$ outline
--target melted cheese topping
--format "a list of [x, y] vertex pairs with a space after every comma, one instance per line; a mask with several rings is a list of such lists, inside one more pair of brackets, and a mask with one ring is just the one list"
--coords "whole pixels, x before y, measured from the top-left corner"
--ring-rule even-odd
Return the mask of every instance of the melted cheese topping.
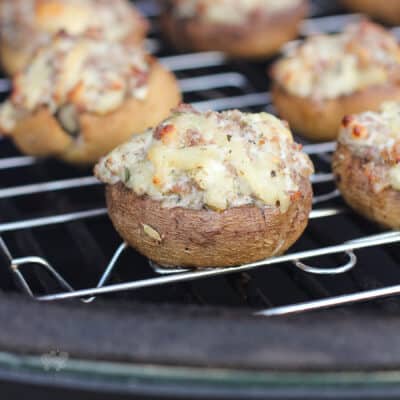
[[135, 9], [125, 0], [112, 0], [112, 6], [110, 0], [0, 0], [0, 38], [15, 48], [28, 48], [32, 49], [49, 42], [52, 35], [60, 31], [64, 31], [73, 35], [92, 33], [100, 34], [108, 40], [117, 41], [121, 40], [136, 30], [142, 31], [147, 24]]
[[350, 148], [354, 154], [366, 160], [365, 171], [369, 178], [375, 191], [378, 192], [390, 186], [399, 191], [400, 189], [400, 103], [389, 102], [382, 105], [380, 112], [365, 112], [357, 115], [349, 116], [344, 118], [339, 136], [339, 142]]
[[[142, 99], [146, 97], [149, 66], [145, 53], [139, 48], [117, 42], [100, 41], [83, 37], [73, 37], [61, 34], [54, 38], [52, 43], [38, 52], [24, 72], [17, 75], [14, 80], [14, 88], [10, 99], [1, 107], [0, 116], [0, 125], [6, 132], [12, 130], [20, 115], [32, 112], [45, 104], [54, 114], [69, 105], [73, 105], [77, 111], [88, 111], [100, 114], [108, 113], [118, 108], [127, 97]], [[60, 115], [68, 115], [65, 111]]]
[[271, 14], [278, 13], [297, 6], [303, 1], [301, 0], [234, 0], [175, 0], [173, 2], [175, 15], [181, 18], [199, 18], [213, 23], [228, 24], [239, 24], [251, 17], [260, 14]]
[[279, 207], [283, 213], [287, 210], [293, 197], [299, 195], [301, 179], [308, 178], [313, 169], [311, 162], [294, 141], [290, 132], [284, 122], [267, 113], [253, 114], [246, 114], [236, 111], [199, 113], [187, 106], [180, 106], [172, 116], [155, 129], [133, 137], [130, 141], [116, 149], [101, 160], [95, 169], [96, 176], [105, 183], [114, 184], [121, 181], [138, 195], [148, 195], [153, 199], [161, 201], [164, 207], [181, 207], [199, 209], [206, 207], [217, 210], [249, 204], [256, 204], [261, 207], [268, 206]]
[[394, 35], [375, 24], [364, 21], [358, 24], [349, 25], [343, 33], [331, 35], [319, 35], [311, 37], [303, 42], [289, 46], [284, 57], [275, 66], [273, 70], [273, 76], [276, 81], [291, 94], [302, 97], [313, 97], [319, 99], [330, 99], [349, 94], [369, 86], [384, 84], [393, 79], [397, 79], [400, 75], [400, 50]]

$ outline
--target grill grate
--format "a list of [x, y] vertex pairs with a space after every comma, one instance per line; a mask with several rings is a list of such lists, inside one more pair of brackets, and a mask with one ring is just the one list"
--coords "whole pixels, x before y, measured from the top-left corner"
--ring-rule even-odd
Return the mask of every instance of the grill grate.
[[[78, 298], [85, 302], [93, 301], [96, 295], [112, 293], [116, 296], [128, 296], [134, 289], [158, 287], [149, 294], [140, 291], [141, 299], [155, 301], [174, 301], [205, 304], [246, 305], [259, 310], [256, 315], [280, 315], [400, 294], [400, 285], [393, 285], [397, 279], [399, 258], [391, 246], [400, 241], [400, 232], [382, 232], [375, 226], [353, 215], [341, 201], [329, 169], [330, 154], [334, 149], [334, 143], [309, 144], [298, 138], [304, 145], [304, 150], [312, 157], [318, 171], [312, 178], [315, 195], [310, 224], [305, 234], [288, 254], [248, 265], [220, 270], [186, 271], [180, 270], [166, 271], [153, 264], [118, 242], [118, 238], [107, 218], [101, 187], [89, 170], [76, 169], [51, 160], [41, 160], [20, 155], [6, 138], [0, 138], [0, 171], [2, 186], [0, 190], [0, 248], [5, 260], [0, 266], [0, 289], [15, 290], [11, 277], [13, 276], [19, 289], [38, 300], [45, 301]], [[155, 22], [152, 35], [148, 42], [149, 48], [154, 51], [163, 63], [177, 74], [186, 101], [202, 110], [236, 108], [249, 111], [272, 110], [267, 91], [268, 81], [265, 76], [265, 65], [227, 61], [222, 54], [216, 52], [171, 55], [171, 51], [159, 38], [157, 26]], [[351, 20], [358, 19], [358, 15], [324, 15], [331, 12], [325, 2], [314, 2], [313, 17], [303, 23], [302, 34], [306, 36], [316, 31], [335, 32]], [[146, 14], [154, 18], [158, 11], [152, 2], [140, 2]], [[338, 265], [331, 268], [316, 268], [303, 263], [314, 258], [322, 265]], [[10, 82], [5, 78], [0, 80], [0, 91], [4, 96], [10, 88]], [[275, 306], [294, 301], [294, 306]], [[353, 250], [360, 250], [358, 263]], [[382, 271], [377, 271], [374, 264], [379, 262]], [[276, 265], [280, 268], [261, 268]]]

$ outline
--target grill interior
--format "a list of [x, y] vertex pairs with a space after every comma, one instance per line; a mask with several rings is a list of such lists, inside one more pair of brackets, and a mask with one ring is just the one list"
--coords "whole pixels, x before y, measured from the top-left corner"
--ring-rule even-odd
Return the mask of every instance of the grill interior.
[[[36, 160], [20, 155], [8, 139], [0, 138], [0, 234], [4, 244], [0, 259], [0, 290], [20, 293], [21, 289], [10, 270], [7, 248], [13, 259], [35, 256], [47, 261], [76, 289], [94, 288], [121, 242], [105, 213], [103, 189], [91, 176], [91, 170], [74, 168], [52, 160]], [[398, 283], [400, 257], [394, 243], [384, 246], [370, 247], [357, 251], [358, 262], [355, 268], [344, 274], [332, 276], [314, 275], [300, 271], [290, 263], [261, 267], [250, 271], [233, 273], [132, 291], [121, 291], [104, 295], [103, 300], [111, 302], [122, 299], [133, 299], [145, 302], [236, 307], [249, 307], [256, 310], [287, 304], [296, 303], [393, 285]], [[151, 0], [137, 3], [154, 23], [148, 44], [162, 62], [174, 70], [180, 80], [186, 102], [193, 103], [201, 109], [239, 108], [246, 111], [274, 110], [268, 103], [268, 81], [265, 71], [269, 64], [226, 61], [219, 53], [189, 54], [175, 54], [160, 38], [156, 20], [157, 8]], [[291, 249], [290, 253], [330, 246], [382, 232], [378, 227], [357, 216], [348, 209], [338, 196], [315, 205], [315, 210], [331, 210], [334, 216], [313, 219], [300, 241]], [[356, 16], [344, 14], [334, 2], [314, 1], [312, 17], [303, 24], [303, 36], [315, 31], [335, 31]], [[157, 276], [147, 260], [129, 248], [121, 255], [107, 284], [130, 282]], [[65, 290], [32, 259], [23, 266], [21, 270], [35, 295], [44, 295]], [[310, 150], [318, 153], [311, 155], [321, 182], [313, 184], [316, 196], [330, 193], [335, 189], [330, 174], [329, 153], [319, 152], [319, 147], [311, 146]], [[313, 258], [310, 263], [316, 266], [337, 266], [347, 261], [344, 254]], [[377, 308], [381, 310], [398, 310], [400, 303], [395, 297], [356, 307]], [[0, 83], [0, 89], [5, 98], [10, 84], [5, 77]], [[57, 223], [54, 216], [71, 221]], [[351, 312], [353, 308], [347, 308], [345, 312]]]

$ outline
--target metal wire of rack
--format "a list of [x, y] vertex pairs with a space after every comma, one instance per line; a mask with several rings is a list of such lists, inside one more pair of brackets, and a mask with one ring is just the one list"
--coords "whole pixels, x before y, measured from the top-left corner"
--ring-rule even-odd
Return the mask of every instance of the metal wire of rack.
[[[97, 286], [79, 290], [75, 290], [46, 258], [37, 256], [14, 257], [2, 235], [8, 232], [16, 232], [53, 225], [57, 226], [71, 222], [106, 217], [107, 209], [103, 207], [66, 213], [0, 223], [0, 249], [8, 261], [9, 268], [22, 290], [30, 296], [40, 301], [50, 301], [77, 298], [84, 302], [90, 302], [102, 294], [146, 288], [253, 270], [259, 268], [290, 262], [305, 273], [321, 275], [335, 275], [347, 272], [356, 266], [357, 258], [353, 251], [400, 242], [400, 232], [385, 232], [358, 238], [335, 245], [294, 252], [264, 260], [231, 268], [202, 270], [164, 269], [149, 261], [149, 265], [154, 271], [154, 277], [113, 284], [107, 284], [116, 268], [121, 255], [127, 250], [127, 244], [120, 243], [100, 277]], [[207, 74], [179, 79], [183, 94], [205, 91], [212, 91], [213, 95], [206, 99], [191, 103], [200, 110], [222, 110], [230, 108], [247, 108], [258, 107], [270, 109], [269, 93], [263, 92], [248, 92], [244, 89], [249, 86], [248, 78], [241, 72], [232, 71], [228, 72]], [[364, 291], [263, 310], [254, 313], [259, 316], [282, 315], [346, 304], [400, 294], [400, 284], [377, 289]], [[101, 184], [92, 176], [85, 176], [0, 188], [0, 200], [43, 194], [49, 192], [62, 192], [76, 188], [84, 189]], [[160, 57], [160, 61], [174, 72], [183, 71], [191, 71], [223, 65], [227, 62], [223, 54], [216, 52], [186, 54]], [[360, 17], [354, 14], [314, 18], [305, 21], [302, 28], [302, 34], [306, 36], [315, 32], [331, 32], [339, 30], [345, 24]], [[61, 290], [57, 293], [36, 296], [23, 272], [33, 265], [43, 269], [52, 276]], [[0, 159], [0, 171], [8, 171], [36, 165], [42, 161], [28, 156], [13, 156]], [[303, 261], [321, 256], [344, 253], [348, 258], [348, 262], [328, 269], [308, 265]], [[329, 161], [330, 154], [335, 148], [335, 142], [316, 144], [304, 144], [304, 152]], [[313, 208], [310, 216], [310, 220], [334, 217], [346, 213], [348, 209], [339, 207]], [[321, 184], [334, 181], [331, 172], [317, 172], [311, 177], [314, 188]], [[313, 204], [318, 205], [341, 195], [335, 190], [314, 197]], [[234, 87], [240, 91], [240, 95], [230, 96], [220, 96], [220, 90], [227, 87]], [[0, 82], [0, 92], [8, 92], [11, 83], [3, 78]], [[151, 39], [148, 44], [155, 53], [160, 47], [160, 43], [155, 39]], [[153, 9], [148, 12], [152, 17], [156, 14]], [[0, 138], [0, 145], [4, 139]]]

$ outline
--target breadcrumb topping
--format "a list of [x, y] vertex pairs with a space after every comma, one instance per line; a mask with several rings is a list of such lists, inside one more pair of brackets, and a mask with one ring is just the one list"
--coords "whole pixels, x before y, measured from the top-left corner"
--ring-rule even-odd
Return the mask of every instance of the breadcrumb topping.
[[356, 115], [347, 116], [343, 120], [339, 136], [339, 143], [343, 144], [350, 148], [355, 155], [362, 158], [365, 161], [364, 166], [365, 173], [368, 177], [375, 191], [379, 192], [390, 186], [397, 190], [400, 190], [400, 103], [388, 102], [383, 104], [379, 112], [366, 112]]
[[382, 85], [391, 81], [398, 82], [400, 78], [400, 50], [395, 36], [379, 25], [364, 20], [360, 23], [348, 25], [342, 33], [329, 35], [316, 35], [288, 47], [283, 58], [275, 64], [272, 73], [275, 81], [291, 94], [302, 97], [311, 97], [317, 99], [332, 99], [344, 95], [348, 95], [354, 92], [373, 85]]
[[182, 207], [196, 209], [208, 208], [218, 210], [249, 204], [255, 204], [261, 207], [270, 206], [279, 208], [284, 213], [292, 201], [302, 196], [300, 189], [301, 181], [314, 171], [308, 156], [301, 152], [301, 146], [295, 143], [286, 123], [267, 113], [247, 114], [235, 110], [218, 113], [209, 111], [205, 113], [198, 112], [188, 105], [182, 105], [173, 112], [172, 116], [157, 127], [142, 134], [133, 136], [130, 141], [119, 147], [101, 160], [95, 168], [95, 175], [102, 181], [109, 184], [121, 182], [138, 195], [147, 195], [155, 200], [161, 201], [164, 207]]

